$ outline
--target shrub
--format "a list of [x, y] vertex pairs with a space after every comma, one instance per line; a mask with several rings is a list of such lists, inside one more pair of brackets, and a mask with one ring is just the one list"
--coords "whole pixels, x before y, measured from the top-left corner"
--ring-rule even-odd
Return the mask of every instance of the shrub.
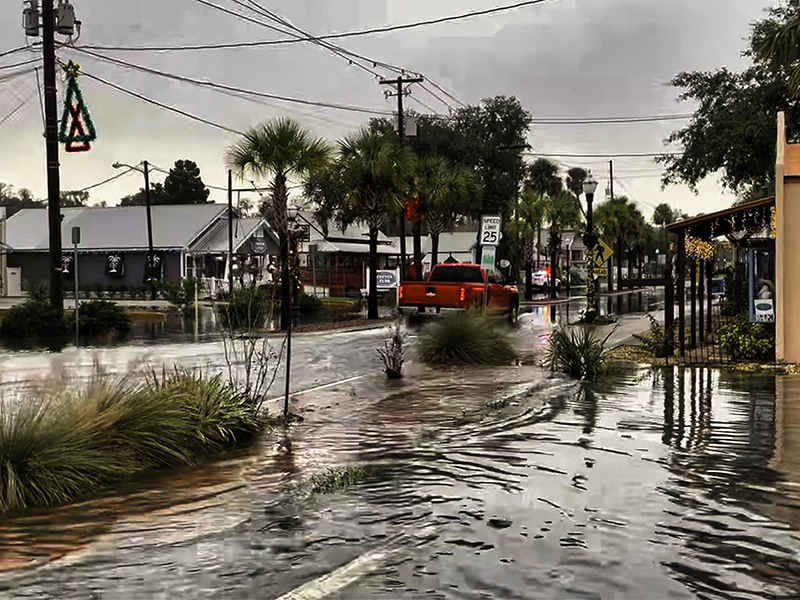
[[159, 286], [159, 290], [163, 298], [180, 311], [185, 316], [193, 316], [193, 307], [196, 291], [199, 292], [201, 282], [198, 278], [189, 277], [183, 279], [179, 285], [173, 283], [168, 281], [162, 281]]
[[749, 304], [749, 292], [745, 266], [740, 263], [732, 267], [728, 267], [725, 272], [724, 277], [725, 296], [720, 308], [721, 315], [726, 316], [734, 316], [748, 312]]
[[430, 333], [421, 338], [419, 356], [422, 361], [429, 364], [484, 365], [507, 365], [512, 363], [519, 357], [508, 334], [497, 329], [492, 321], [484, 316], [465, 312], [446, 317], [440, 322], [436, 324]]
[[384, 343], [384, 349], [377, 349], [384, 365], [384, 371], [389, 379], [395, 380], [402, 378], [402, 368], [404, 361], [404, 338], [401, 332], [399, 323], [396, 323], [394, 333], [390, 341]]
[[227, 303], [220, 305], [217, 309], [221, 324], [224, 328], [234, 331], [261, 331], [266, 325], [266, 321], [271, 312], [271, 303], [264, 295], [254, 288], [243, 288], [235, 291], [232, 297]]
[[663, 325], [657, 322], [653, 316], [649, 314], [647, 316], [650, 322], [650, 330], [647, 335], [643, 336], [636, 335], [632, 336], [639, 341], [652, 353], [655, 358], [664, 358], [674, 354], [674, 341], [676, 325], [674, 322], [669, 328], [665, 329]]
[[762, 361], [775, 360], [775, 339], [774, 332], [768, 330], [763, 324], [750, 322], [748, 313], [740, 313], [731, 322], [719, 329], [719, 342], [722, 348], [731, 355], [734, 360], [747, 360]]
[[573, 267], [569, 269], [570, 281], [570, 285], [573, 287], [577, 287], [586, 285], [586, 279], [584, 273], [579, 268]]
[[27, 299], [29, 300], [47, 303], [50, 299], [49, 294], [49, 287], [44, 285], [34, 284], [30, 284], [28, 287]]
[[562, 327], [557, 328], [550, 337], [545, 360], [551, 370], [565, 373], [581, 380], [595, 380], [602, 373], [606, 360], [605, 344], [612, 333], [610, 333], [603, 339], [595, 337], [593, 328], [585, 326], [577, 326], [570, 331]]
[[[132, 319], [126, 310], [114, 302], [106, 300], [94, 300], [79, 303], [79, 332], [86, 335], [101, 335], [114, 332], [124, 335], [128, 333], [132, 326]], [[73, 312], [69, 318], [69, 327], [74, 329], [75, 321], [75, 316]]]
[[149, 470], [195, 464], [201, 457], [218, 452], [249, 440], [266, 426], [267, 422], [250, 399], [229, 388], [219, 378], [207, 379], [184, 371], [147, 382], [136, 382], [130, 377], [110, 381], [98, 376], [78, 389], [63, 382], [61, 388], [18, 403], [14, 411], [0, 410], [0, 511], [61, 504], [139, 475]]
[[48, 301], [41, 301], [35, 294], [34, 297], [10, 308], [0, 323], [0, 335], [12, 339], [41, 339], [62, 337], [69, 334], [69, 327], [62, 311], [52, 308]]
[[316, 297], [304, 293], [300, 295], [298, 303], [298, 309], [300, 313], [309, 314], [319, 312], [323, 307], [323, 303]]

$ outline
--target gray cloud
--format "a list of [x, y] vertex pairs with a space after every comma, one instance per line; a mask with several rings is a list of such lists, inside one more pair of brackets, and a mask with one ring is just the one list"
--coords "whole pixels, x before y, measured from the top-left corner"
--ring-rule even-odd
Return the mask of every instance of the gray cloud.
[[[740, 54], [749, 25], [763, 10], [751, 0], [675, 0], [669, 3], [635, 0], [590, 3], [564, 0], [495, 16], [439, 26], [338, 42], [349, 49], [422, 72], [468, 103], [497, 94], [515, 95], [538, 117], [626, 116], [686, 112], [692, 108], [675, 104], [675, 91], [664, 84], [678, 71], [742, 65]], [[305, 44], [275, 47], [179, 53], [112, 53], [117, 57], [183, 75], [271, 93], [392, 110], [374, 76], [321, 49]], [[145, 104], [84, 78], [82, 82], [101, 137], [90, 154], [62, 157], [64, 188], [81, 187], [109, 177], [114, 160], [132, 162], [145, 158], [166, 167], [180, 157], [198, 160], [207, 183], [219, 185], [225, 181], [224, 149], [235, 137]], [[120, 2], [73, 0], [84, 27], [83, 44], [191, 44], [276, 38], [273, 32], [187, 0]], [[317, 134], [337, 139], [367, 120], [364, 115], [271, 102], [255, 103], [103, 64], [87, 57], [79, 59], [85, 70], [164, 103], [238, 129], [281, 114], [300, 119]], [[261, 3], [317, 33], [435, 17], [496, 5], [485, 0], [389, 0], [341, 0], [331, 1], [265, 0]], [[568, 153], [657, 152], [674, 122], [639, 125], [575, 127], [538, 125], [531, 134], [531, 142], [539, 151]], [[31, 188], [38, 196], [45, 193], [44, 163], [40, 109], [36, 100], [0, 128], [0, 181]], [[710, 180], [698, 199], [680, 186], [660, 193], [656, 165], [644, 159], [619, 159], [616, 166], [621, 186], [647, 206], [668, 200], [688, 210], [699, 200], [706, 211], [719, 208], [730, 202]], [[33, 74], [12, 86], [0, 82], [0, 118], [36, 86]], [[92, 196], [112, 202], [142, 185], [134, 175], [94, 191]], [[1, 52], [24, 41], [17, 18], [0, 22]], [[562, 163], [587, 165], [600, 174], [605, 170], [605, 160], [563, 158]], [[419, 88], [413, 94], [438, 111], [447, 111], [446, 105]], [[32, 55], [18, 54], [0, 59], [0, 67]], [[233, 10], [245, 12], [229, 0], [212, 0]], [[337, 6], [335, 13], [313, 8]], [[408, 106], [424, 110], [412, 100]]]

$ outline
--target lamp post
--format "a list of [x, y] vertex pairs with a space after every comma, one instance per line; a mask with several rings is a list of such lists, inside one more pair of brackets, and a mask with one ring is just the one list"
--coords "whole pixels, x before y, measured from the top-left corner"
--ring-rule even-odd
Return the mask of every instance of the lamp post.
[[142, 168], [132, 166], [118, 162], [111, 165], [116, 169], [125, 167], [131, 170], [135, 170], [143, 173], [144, 177], [145, 187], [144, 185], [148, 244], [148, 252], [146, 262], [146, 268], [151, 289], [151, 300], [155, 301], [157, 296], [156, 283], [153, 275], [154, 267], [153, 263], [154, 259], [152, 224], [149, 177], [149, 165], [146, 160], [141, 163]]
[[586, 215], [587, 225], [583, 239], [587, 254], [587, 306], [585, 319], [588, 323], [594, 321], [597, 315], [596, 304], [596, 287], [594, 275], [594, 250], [597, 244], [597, 238], [594, 233], [593, 220], [593, 205], [594, 195], [598, 186], [598, 182], [592, 177], [591, 172], [587, 172], [587, 175], [583, 182], [583, 190], [586, 197], [587, 207]]

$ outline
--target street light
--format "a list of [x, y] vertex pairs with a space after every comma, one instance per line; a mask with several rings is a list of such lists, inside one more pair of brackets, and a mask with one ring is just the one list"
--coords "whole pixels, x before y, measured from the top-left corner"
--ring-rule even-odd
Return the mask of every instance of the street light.
[[156, 283], [153, 276], [154, 270], [154, 250], [153, 245], [152, 222], [149, 179], [149, 165], [146, 160], [141, 163], [142, 168], [136, 167], [121, 163], [116, 162], [111, 166], [115, 169], [126, 167], [130, 170], [135, 170], [144, 174], [144, 184], [146, 213], [148, 244], [148, 252], [146, 262], [146, 271], [151, 289], [151, 300], [155, 301], [157, 296]]
[[598, 186], [598, 182], [593, 178], [590, 171], [587, 171], [587, 175], [583, 182], [583, 191], [586, 197], [587, 207], [587, 225], [586, 232], [583, 237], [584, 244], [587, 250], [587, 306], [585, 319], [588, 323], [594, 321], [597, 315], [596, 306], [596, 288], [594, 274], [594, 250], [597, 243], [597, 238], [594, 233], [593, 220], [593, 205], [594, 195]]

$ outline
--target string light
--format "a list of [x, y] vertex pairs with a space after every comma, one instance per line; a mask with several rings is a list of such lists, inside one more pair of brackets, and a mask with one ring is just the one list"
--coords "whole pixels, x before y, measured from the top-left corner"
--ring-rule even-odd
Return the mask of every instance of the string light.
[[709, 261], [714, 259], [716, 251], [716, 246], [714, 242], [703, 240], [695, 237], [687, 236], [686, 239], [686, 254], [696, 259], [701, 260]]

